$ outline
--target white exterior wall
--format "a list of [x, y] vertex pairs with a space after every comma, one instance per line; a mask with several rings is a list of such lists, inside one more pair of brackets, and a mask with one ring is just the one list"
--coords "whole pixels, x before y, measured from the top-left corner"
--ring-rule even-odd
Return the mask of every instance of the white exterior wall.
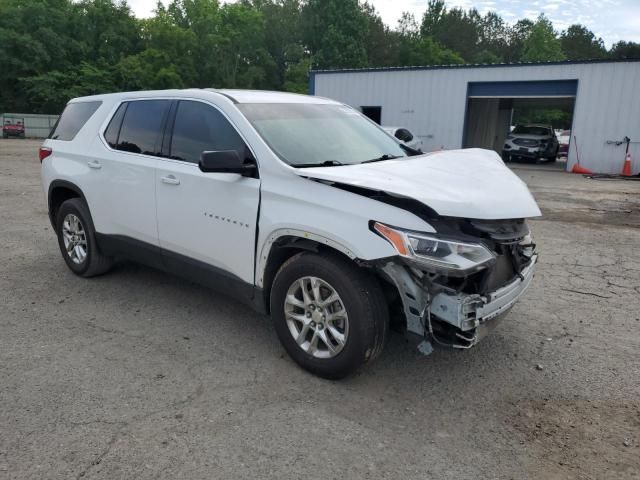
[[[620, 173], [624, 162], [624, 146], [607, 145], [606, 140], [620, 140], [626, 135], [640, 142], [640, 62], [613, 62], [609, 63], [582, 63], [554, 65], [525, 65], [498, 67], [449, 68], [422, 70], [389, 70], [354, 72], [315, 72], [315, 95], [331, 98], [358, 108], [362, 106], [382, 106], [382, 125], [405, 126], [424, 141], [424, 151], [460, 148], [462, 144], [467, 96], [467, 86], [469, 82], [535, 81], [540, 80], [578, 80], [572, 135], [576, 135], [580, 164], [596, 172], [609, 173]], [[640, 143], [631, 143], [630, 149], [633, 160], [633, 174], [640, 172]], [[569, 170], [576, 161], [576, 149], [572, 139], [568, 164]]]

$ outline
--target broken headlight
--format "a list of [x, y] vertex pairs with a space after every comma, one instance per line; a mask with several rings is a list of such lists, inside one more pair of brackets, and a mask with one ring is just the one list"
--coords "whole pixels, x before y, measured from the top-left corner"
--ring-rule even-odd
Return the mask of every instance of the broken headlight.
[[467, 274], [480, 270], [495, 260], [495, 255], [483, 245], [478, 243], [470, 243], [449, 239], [440, 238], [436, 234], [420, 233], [390, 227], [380, 223], [376, 222], [372, 225], [374, 230], [393, 245], [399, 255], [427, 268], [448, 273]]

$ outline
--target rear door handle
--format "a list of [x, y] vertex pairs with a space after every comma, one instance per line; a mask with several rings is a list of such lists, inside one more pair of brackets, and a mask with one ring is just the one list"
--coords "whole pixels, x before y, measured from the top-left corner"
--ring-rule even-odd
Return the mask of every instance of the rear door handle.
[[179, 185], [181, 180], [177, 179], [174, 175], [166, 175], [168, 176], [161, 177], [161, 181], [166, 184], [171, 185]]
[[98, 161], [90, 161], [86, 163], [88, 164], [88, 166], [93, 169], [101, 169], [101, 163]]

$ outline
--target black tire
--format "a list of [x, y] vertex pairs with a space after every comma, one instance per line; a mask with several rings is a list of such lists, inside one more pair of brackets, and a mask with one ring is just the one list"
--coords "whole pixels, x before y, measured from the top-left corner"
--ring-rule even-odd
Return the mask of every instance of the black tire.
[[[388, 305], [377, 279], [348, 260], [336, 254], [318, 254], [307, 252], [295, 255], [283, 264], [276, 275], [270, 295], [271, 313], [278, 337], [291, 358], [303, 368], [321, 377], [331, 379], [340, 379], [354, 372], [363, 365], [374, 360], [382, 351], [386, 340], [389, 326]], [[290, 287], [301, 278], [306, 276], [317, 277], [331, 285], [341, 298], [349, 319], [349, 331], [342, 350], [331, 358], [317, 358], [309, 354], [298, 345], [287, 325], [285, 314], [285, 298]]]
[[[95, 236], [95, 232], [89, 210], [84, 201], [79, 198], [74, 198], [64, 201], [56, 213], [56, 232], [61, 253], [66, 264], [73, 273], [86, 278], [100, 275], [110, 270], [113, 264], [113, 258], [102, 255], [99, 250]], [[79, 263], [75, 263], [66, 249], [63, 237], [63, 224], [66, 217], [71, 214], [75, 215], [78, 219], [84, 231], [84, 236], [86, 240], [86, 256], [83, 261]]]

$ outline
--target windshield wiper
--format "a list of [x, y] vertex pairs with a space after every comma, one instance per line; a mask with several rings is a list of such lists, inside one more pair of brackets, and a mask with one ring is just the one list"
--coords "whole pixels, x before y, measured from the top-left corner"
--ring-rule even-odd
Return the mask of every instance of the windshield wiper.
[[371, 163], [388, 160], [396, 159], [402, 157], [389, 154], [384, 154], [379, 157], [361, 162], [363, 164], [367, 163]]
[[296, 164], [291, 164], [291, 166], [298, 168], [307, 168], [318, 167], [337, 166], [341, 166], [345, 164], [335, 160], [325, 160], [325, 161], [318, 163]]

